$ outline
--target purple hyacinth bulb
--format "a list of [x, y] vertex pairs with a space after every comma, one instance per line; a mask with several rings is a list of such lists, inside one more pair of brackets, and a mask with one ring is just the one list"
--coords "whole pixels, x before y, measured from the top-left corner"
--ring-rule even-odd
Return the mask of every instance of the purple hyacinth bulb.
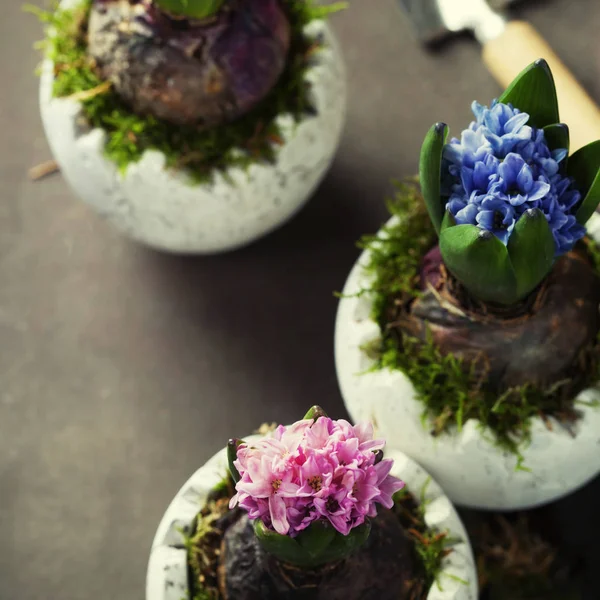
[[527, 125], [530, 116], [509, 105], [494, 101], [489, 109], [475, 102], [472, 107], [476, 119], [461, 135], [461, 139], [453, 139], [445, 146], [443, 157], [442, 188], [448, 199], [446, 208], [454, 217], [457, 224], [471, 224], [491, 232], [506, 245], [518, 220], [528, 209], [539, 208], [547, 219], [556, 244], [556, 256], [566, 253], [585, 235], [585, 228], [578, 224], [573, 213], [581, 198], [581, 194], [574, 186], [574, 180], [564, 175], [561, 166], [568, 153], [566, 149], [550, 150], [542, 130]]
[[252, 107], [272, 86], [283, 69], [287, 57], [286, 52], [290, 42], [289, 24], [285, 18], [278, 0], [253, 0], [242, 4], [239, 10], [234, 15], [229, 27], [217, 41], [210, 52], [214, 60], [228, 73], [231, 89], [239, 106]]
[[89, 51], [104, 78], [111, 81], [116, 92], [137, 114], [147, 114], [177, 125], [213, 127], [230, 122], [249, 112], [267, 97], [285, 70], [291, 45], [291, 26], [280, 0], [238, 0], [226, 2], [214, 16], [200, 20], [180, 18], [163, 11], [150, 0], [136, 1], [94, 0], [89, 22]]

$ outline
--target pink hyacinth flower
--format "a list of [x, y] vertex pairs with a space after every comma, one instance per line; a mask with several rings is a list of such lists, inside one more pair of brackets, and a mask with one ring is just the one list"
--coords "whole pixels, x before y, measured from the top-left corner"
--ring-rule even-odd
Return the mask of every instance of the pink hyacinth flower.
[[250, 519], [261, 519], [266, 526], [283, 535], [295, 536], [316, 520], [328, 521], [340, 534], [348, 535], [352, 529], [364, 523], [366, 518], [376, 516], [378, 503], [389, 509], [393, 504], [393, 494], [404, 486], [404, 482], [390, 474], [393, 461], [388, 459], [375, 464], [375, 452], [384, 448], [385, 441], [373, 439], [373, 426], [366, 424], [352, 425], [344, 420], [334, 421], [326, 416], [315, 420], [305, 419], [287, 427], [279, 426], [271, 436], [251, 445], [241, 444], [238, 448], [234, 464], [240, 476], [230, 507], [238, 505], [247, 512]]

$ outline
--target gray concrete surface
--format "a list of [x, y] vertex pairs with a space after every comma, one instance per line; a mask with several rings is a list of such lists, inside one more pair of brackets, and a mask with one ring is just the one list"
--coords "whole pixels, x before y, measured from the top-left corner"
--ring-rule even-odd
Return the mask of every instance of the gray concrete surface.
[[[244, 435], [264, 420], [291, 421], [319, 402], [333, 415], [344, 415], [335, 379], [332, 352], [333, 322], [336, 306], [333, 290], [340, 289], [357, 252], [353, 244], [361, 233], [374, 231], [386, 217], [383, 201], [390, 178], [415, 173], [423, 134], [432, 122], [444, 118], [455, 131], [468, 119], [471, 99], [487, 101], [499, 91], [481, 63], [477, 45], [467, 38], [456, 40], [440, 54], [426, 54], [416, 44], [393, 0], [352, 0], [351, 9], [333, 21], [346, 51], [351, 89], [350, 111], [343, 143], [331, 174], [310, 204], [292, 223], [262, 242], [239, 252], [214, 258], [188, 259], [159, 255], [122, 239], [74, 197], [59, 174], [36, 184], [27, 180], [28, 167], [50, 158], [38, 115], [35, 67], [39, 59], [32, 45], [42, 34], [36, 19], [21, 12], [19, 0], [3, 0], [0, 27], [0, 132], [0, 600], [142, 600], [148, 547], [163, 509], [186, 478], [233, 435]], [[522, 3], [517, 13], [533, 22], [600, 103], [600, 3], [596, 0], [549, 0]], [[577, 530], [568, 519], [594, 513], [600, 497], [596, 484], [553, 509], [554, 520], [563, 524], [569, 542], [591, 558], [595, 546], [589, 525]]]

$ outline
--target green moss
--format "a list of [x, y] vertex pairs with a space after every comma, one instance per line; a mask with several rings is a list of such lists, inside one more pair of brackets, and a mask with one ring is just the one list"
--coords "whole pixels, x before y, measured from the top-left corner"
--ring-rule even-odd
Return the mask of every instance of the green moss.
[[583, 241], [586, 246], [588, 253], [592, 260], [596, 271], [600, 273], [600, 246], [589, 237], [585, 237]]
[[382, 229], [381, 234], [364, 236], [358, 246], [369, 250], [371, 258], [368, 270], [372, 277], [372, 285], [367, 292], [376, 291], [373, 300], [373, 316], [382, 328], [386, 328], [385, 316], [390, 298], [396, 298], [403, 294], [414, 295], [418, 282], [418, 273], [420, 261], [423, 255], [435, 243], [436, 237], [420, 194], [417, 181], [413, 179], [406, 182], [394, 182], [398, 192], [386, 202], [391, 216], [402, 217], [399, 221]]
[[[414, 544], [414, 557], [416, 568], [414, 581], [410, 582], [412, 586], [410, 597], [414, 600], [426, 600], [429, 591], [434, 584], [442, 587], [441, 575], [443, 558], [452, 552], [452, 547], [461, 540], [453, 540], [447, 533], [428, 526], [425, 520], [425, 514], [428, 502], [425, 497], [429, 479], [421, 489], [419, 500], [405, 487], [394, 495], [394, 513]], [[229, 512], [229, 500], [234, 493], [234, 483], [228, 475], [224, 480], [213, 489], [205, 505], [199, 513], [190, 533], [184, 535], [188, 555], [189, 579], [191, 583], [190, 600], [221, 600], [216, 582], [216, 566], [217, 554], [212, 551], [216, 547], [220, 547], [222, 532], [214, 527], [215, 521]]]
[[442, 589], [443, 585], [441, 578], [443, 560], [452, 550], [453, 546], [461, 540], [455, 540], [449, 537], [448, 532], [429, 527], [425, 520], [425, 515], [428, 504], [424, 496], [429, 482], [428, 479], [421, 491], [419, 500], [405, 487], [394, 495], [394, 511], [403, 527], [414, 543], [415, 564], [418, 565], [417, 571], [410, 597], [419, 600], [427, 597], [429, 591], [434, 584]]
[[220, 596], [218, 591], [216, 570], [214, 566], [216, 556], [215, 547], [220, 551], [220, 539], [223, 533], [214, 526], [215, 521], [229, 511], [229, 501], [234, 493], [234, 482], [228, 474], [221, 482], [214, 487], [204, 506], [197, 516], [190, 533], [185, 536], [186, 548], [188, 552], [188, 563], [191, 600], [219, 600]]
[[[424, 425], [430, 427], [433, 435], [439, 435], [455, 427], [459, 430], [468, 419], [479, 419], [482, 428], [500, 448], [517, 455], [517, 469], [524, 469], [521, 449], [530, 441], [532, 417], [541, 415], [564, 420], [563, 415], [574, 415], [574, 399], [565, 400], [558, 385], [544, 391], [531, 384], [506, 390], [501, 397], [485, 388], [477, 374], [476, 365], [465, 363], [452, 355], [444, 356], [430, 340], [424, 342], [402, 335], [402, 351], [396, 337], [389, 325], [389, 311], [391, 304], [400, 297], [418, 297], [419, 272], [420, 258], [435, 244], [436, 236], [420, 194], [417, 181], [397, 183], [396, 195], [387, 203], [391, 214], [400, 218], [398, 222], [385, 228], [383, 236], [366, 236], [360, 243], [361, 247], [370, 251], [370, 261], [366, 268], [372, 282], [369, 288], [360, 292], [373, 294], [372, 318], [378, 323], [382, 332], [382, 338], [363, 348], [375, 361], [375, 369], [400, 369], [410, 378], [424, 407], [423, 416]], [[585, 242], [596, 265], [600, 269], [600, 248], [588, 238]], [[589, 381], [597, 377], [592, 374]]]
[[298, 124], [313, 110], [309, 97], [310, 84], [304, 81], [312, 56], [320, 47], [320, 43], [309, 39], [302, 33], [306, 24], [345, 7], [344, 2], [326, 6], [316, 6], [311, 2], [288, 0], [286, 4], [292, 29], [292, 39], [290, 57], [286, 69], [270, 94], [257, 108], [230, 124], [204, 131], [187, 126], [176, 126], [150, 116], [137, 116], [99, 76], [87, 51], [85, 28], [93, 0], [83, 0], [77, 9], [45, 11], [35, 7], [26, 7], [34, 13], [48, 26], [47, 37], [43, 45], [46, 55], [55, 65], [54, 95], [61, 98], [88, 91], [97, 92], [82, 100], [83, 114], [90, 127], [103, 129], [107, 132], [106, 156], [124, 171], [129, 165], [139, 161], [146, 150], [158, 150], [165, 154], [168, 168], [186, 169], [194, 183], [210, 182], [216, 170], [223, 172], [230, 167], [247, 168], [256, 162], [274, 162], [282, 139], [282, 133], [276, 122], [277, 115], [290, 114]]

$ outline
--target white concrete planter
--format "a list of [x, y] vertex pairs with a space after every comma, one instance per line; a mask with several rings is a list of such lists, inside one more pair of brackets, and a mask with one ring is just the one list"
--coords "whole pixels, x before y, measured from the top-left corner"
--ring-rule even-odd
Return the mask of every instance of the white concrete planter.
[[[530, 471], [515, 470], [516, 458], [513, 454], [499, 450], [479, 427], [479, 420], [468, 420], [460, 433], [455, 430], [434, 438], [420, 420], [423, 407], [410, 380], [399, 370], [379, 370], [367, 372], [374, 364], [360, 348], [367, 343], [380, 337], [379, 327], [371, 318], [372, 300], [367, 293], [358, 298], [350, 296], [370, 285], [364, 267], [369, 261], [369, 254], [365, 251], [354, 266], [347, 280], [337, 314], [335, 337], [335, 357], [338, 380], [347, 409], [354, 420], [373, 422], [379, 436], [387, 440], [390, 447], [398, 448], [415, 459], [437, 480], [453, 502], [466, 507], [499, 510], [508, 510], [528, 508], [553, 501], [576, 490], [600, 473], [600, 409], [584, 405], [580, 406], [583, 416], [576, 426], [576, 438], [557, 426], [550, 432], [539, 417], [533, 420], [531, 445], [522, 449], [524, 464]], [[600, 401], [600, 387], [583, 390], [578, 399], [587, 402]], [[600, 216], [594, 215], [588, 224], [588, 232], [596, 241], [600, 240]]]
[[[187, 561], [187, 552], [183, 546], [182, 530], [189, 530], [195, 517], [206, 502], [208, 494], [227, 474], [227, 458], [225, 448], [213, 457], [191, 477], [178, 493], [162, 518], [153, 542], [147, 571], [146, 590], [146, 600], [180, 600], [187, 597], [189, 591]], [[434, 584], [428, 595], [428, 600], [477, 600], [477, 578], [473, 556], [466, 532], [454, 508], [437, 483], [417, 464], [398, 450], [386, 449], [385, 457], [395, 460], [392, 473], [406, 481], [408, 487], [417, 497], [424, 488], [427, 507], [425, 517], [427, 524], [442, 531], [448, 531], [451, 538], [465, 541], [455, 544], [453, 552], [445, 558], [439, 580], [440, 585]], [[248, 436], [247, 441], [258, 439], [262, 436]]]
[[[230, 169], [225, 177], [218, 173], [213, 184], [191, 186], [185, 173], [165, 169], [165, 155], [156, 151], [147, 151], [139, 163], [130, 165], [123, 177], [117, 167], [104, 156], [105, 133], [99, 129], [82, 133], [77, 123], [81, 110], [79, 101], [52, 98], [53, 64], [49, 60], [44, 63], [40, 89], [41, 116], [49, 144], [65, 178], [76, 194], [123, 233], [137, 241], [158, 249], [178, 253], [209, 254], [233, 249], [246, 245], [277, 228], [293, 216], [309, 199], [325, 175], [332, 162], [339, 143], [346, 113], [346, 93], [345, 72], [341, 52], [329, 27], [320, 20], [309, 25], [308, 35], [324, 34], [327, 47], [315, 55], [317, 64], [307, 72], [307, 79], [313, 84], [312, 95], [317, 114], [296, 125], [290, 115], [281, 115], [279, 119], [285, 144], [279, 148], [276, 165], [252, 165], [248, 171]], [[61, 6], [68, 9], [78, 4], [80, 0], [63, 0]]]

